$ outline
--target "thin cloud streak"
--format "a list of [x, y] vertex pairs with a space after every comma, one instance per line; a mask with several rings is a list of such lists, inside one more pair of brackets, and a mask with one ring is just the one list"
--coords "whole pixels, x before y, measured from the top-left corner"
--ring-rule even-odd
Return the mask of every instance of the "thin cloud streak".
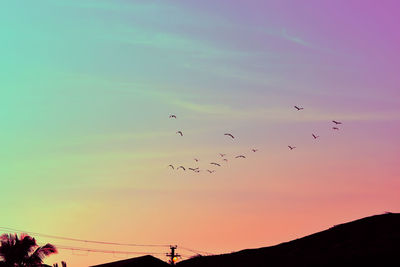
[[284, 27], [281, 31], [281, 32], [280, 36], [289, 41], [306, 47], [312, 47], [310, 46], [312, 45], [307, 42], [298, 37], [292, 36], [288, 34], [286, 29]]
[[[153, 100], [170, 107], [185, 110], [195, 113], [207, 115], [207, 119], [212, 116], [219, 119], [246, 120], [252, 119], [257, 120], [264, 120], [272, 122], [283, 122], [319, 121], [330, 120], [333, 118], [340, 118], [347, 121], [391, 121], [400, 119], [400, 111], [368, 112], [359, 112], [345, 113], [338, 112], [332, 113], [324, 112], [320, 110], [307, 108], [300, 116], [296, 115], [290, 106], [282, 108], [271, 108], [259, 107], [247, 109], [237, 109], [229, 105], [219, 104], [205, 104], [188, 100], [192, 94], [184, 91], [185, 88], [178, 85], [169, 85], [151, 82], [122, 82], [112, 78], [106, 79], [99, 77], [102, 84], [106, 84], [113, 85], [113, 89], [102, 88], [105, 91], [139, 95]], [[145, 132], [133, 134], [118, 134], [115, 136], [127, 139], [153, 139], [158, 137], [169, 136], [169, 132]], [[73, 76], [97, 84], [97, 77], [89, 75], [81, 75], [67, 74], [67, 76]], [[105, 135], [103, 136], [93, 136], [93, 138], [107, 139], [113, 135]], [[177, 92], [170, 91], [173, 89], [178, 90]], [[187, 114], [186, 118], [193, 115]], [[195, 89], [190, 91], [196, 91]]]
[[289, 107], [285, 108], [266, 108], [262, 107], [253, 109], [244, 109], [240, 110], [226, 105], [213, 105], [193, 103], [194, 102], [179, 100], [175, 100], [171, 103], [176, 106], [196, 113], [200, 113], [208, 115], [216, 115], [220, 119], [248, 120], [250, 119], [267, 121], [272, 122], [280, 122], [284, 123], [297, 122], [307, 122], [314, 121], [314, 122], [330, 120], [333, 118], [340, 118], [346, 121], [383, 121], [400, 120], [400, 111], [383, 112], [343, 113], [334, 112], [334, 113], [321, 112], [320, 110], [315, 110], [309, 109], [306, 111], [302, 112], [301, 116], [297, 116], [298, 114]]

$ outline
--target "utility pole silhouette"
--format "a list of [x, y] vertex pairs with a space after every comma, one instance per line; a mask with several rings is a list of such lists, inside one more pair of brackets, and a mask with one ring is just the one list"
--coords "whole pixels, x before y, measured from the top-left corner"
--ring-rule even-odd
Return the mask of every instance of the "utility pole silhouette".
[[[67, 267], [67, 265], [65, 261], [63, 261], [61, 262], [62, 266], [63, 267]], [[58, 263], [54, 263], [53, 266], [54, 267], [58, 267]]]
[[178, 259], [178, 257], [182, 257], [180, 255], [175, 253], [175, 251], [177, 248], [176, 244], [175, 246], [170, 245], [171, 253], [167, 254], [166, 255], [171, 258], [170, 259], [168, 263], [172, 265], [175, 265], [175, 263]]

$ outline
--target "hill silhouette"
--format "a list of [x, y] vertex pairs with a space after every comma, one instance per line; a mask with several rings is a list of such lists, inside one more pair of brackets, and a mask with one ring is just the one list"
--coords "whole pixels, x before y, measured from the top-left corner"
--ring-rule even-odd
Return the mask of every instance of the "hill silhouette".
[[248, 249], [228, 254], [208, 256], [201, 256], [186, 260], [177, 264], [178, 267], [196, 267], [205, 266], [209, 267], [268, 266], [400, 266], [400, 213], [385, 213], [387, 214], [377, 215], [338, 225], [327, 230], [310, 235], [299, 239], [273, 246], [255, 249]]
[[133, 267], [137, 266], [156, 267], [170, 266], [170, 265], [163, 261], [159, 259], [149, 255], [145, 255], [147, 256], [138, 257], [114, 262], [97, 265], [91, 266], [92, 267]]

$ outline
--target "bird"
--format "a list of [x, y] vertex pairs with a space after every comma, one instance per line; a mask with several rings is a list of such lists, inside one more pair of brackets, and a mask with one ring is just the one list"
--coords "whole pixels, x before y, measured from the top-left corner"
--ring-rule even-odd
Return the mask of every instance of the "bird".
[[217, 163], [213, 162], [209, 163], [220, 167], [221, 165]]
[[341, 124], [343, 123], [338, 121], [333, 120], [332, 122], [336, 124], [336, 125]]
[[194, 158], [194, 159], [197, 163], [199, 160], [200, 159]]
[[312, 134], [313, 138], [316, 139], [320, 137], [318, 136], [317, 136], [314, 134]]
[[239, 155], [234, 158], [247, 158], [243, 155]]
[[226, 156], [226, 154], [220, 153], [218, 154], [222, 157]]
[[176, 115], [172, 114], [168, 117], [171, 118], [175, 118], [176, 119], [177, 118]]
[[174, 166], [170, 164], [170, 165], [167, 166], [170, 167], [173, 169], [174, 169]]
[[223, 135], [230, 136], [233, 140], [235, 138], [232, 134], [228, 133], [226, 133]]
[[187, 169], [191, 170], [195, 172], [199, 172], [198, 168], [189, 168]]
[[207, 169], [208, 172], [211, 173], [215, 172], [215, 170], [209, 170]]
[[339, 128], [337, 127], [332, 127], [333, 130], [339, 130]]
[[295, 106], [293, 107], [299, 111], [305, 109], [302, 107]]
[[253, 152], [257, 152], [259, 150], [257, 149], [252, 149]]
[[228, 162], [228, 159], [224, 158], [223, 160], [227, 162]]
[[176, 134], [180, 134], [182, 137], [183, 135], [182, 131], [177, 131]]
[[186, 170], [183, 166], [179, 166], [177, 169], [177, 170], [181, 168], [185, 171]]
[[297, 147], [292, 146], [288, 146], [290, 149], [291, 150], [295, 149]]

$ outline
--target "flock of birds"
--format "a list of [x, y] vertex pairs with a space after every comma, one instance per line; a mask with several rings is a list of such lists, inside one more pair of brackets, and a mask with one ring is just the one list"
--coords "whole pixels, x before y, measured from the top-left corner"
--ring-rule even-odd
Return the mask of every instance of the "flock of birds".
[[[202, 171], [205, 171], [209, 173], [213, 173], [217, 171], [216, 170], [209, 168], [207, 168], [203, 170], [198, 167], [194, 168], [190, 167], [187, 168], [181, 165], [179, 166], [175, 166], [171, 164], [167, 166], [173, 170], [180, 170], [180, 169], [184, 171], [189, 170], [198, 173]], [[341, 130], [338, 126], [342, 124], [342, 122], [334, 120], [331, 122], [335, 125], [331, 128], [336, 131]], [[228, 158], [226, 158], [227, 154], [221, 153], [219, 153], [219, 155], [222, 159], [223, 161], [228, 162]], [[233, 134], [229, 133], [224, 133], [224, 136], [229, 137], [233, 140], [235, 137]], [[221, 164], [216, 162], [210, 162], [209, 165], [212, 165], [216, 167], [221, 167]], [[239, 159], [241, 158], [245, 159], [247, 157], [244, 155], [238, 155], [234, 157], [236, 158], [234, 159]], [[294, 106], [294, 108], [298, 111], [300, 111], [304, 109], [304, 107]], [[174, 113], [168, 116], [171, 119], [177, 119], [177, 117]], [[319, 138], [320, 136], [313, 133], [312, 134], [312, 138], [313, 136], [314, 140]], [[182, 137], [183, 136], [183, 132], [179, 130], [175, 133]], [[288, 148], [291, 150], [296, 149], [296, 146], [288, 145]], [[254, 148], [250, 150], [254, 153], [258, 151], [258, 149]], [[194, 160], [197, 164], [200, 160], [198, 158], [194, 158]]]

